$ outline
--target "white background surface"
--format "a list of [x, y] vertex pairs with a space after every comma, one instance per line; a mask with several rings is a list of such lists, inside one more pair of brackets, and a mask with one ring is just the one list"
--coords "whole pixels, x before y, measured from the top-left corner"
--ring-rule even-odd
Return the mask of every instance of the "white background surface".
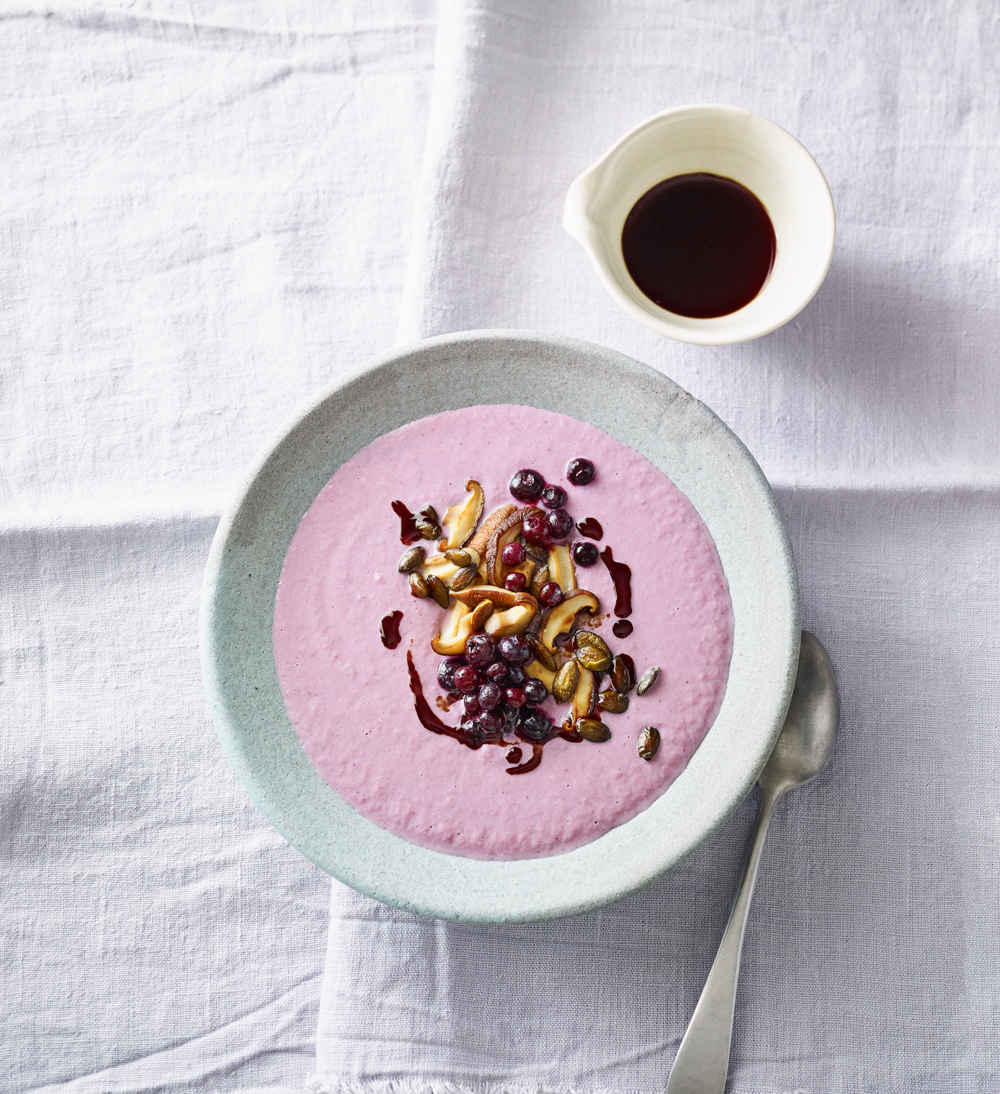
[[[652, 890], [602, 914], [562, 924], [502, 931], [429, 923], [386, 910], [334, 884], [327, 950], [329, 882], [266, 826], [228, 770], [204, 710], [195, 639], [200, 574], [216, 518], [239, 471], [292, 411], [333, 377], [394, 341], [461, 329], [519, 325], [587, 337], [650, 362], [710, 404], [748, 444], [777, 488], [800, 564], [805, 622], [827, 645], [839, 670], [844, 709], [841, 743], [826, 778], [788, 799], [774, 823], [748, 934], [730, 1088], [738, 1093], [991, 1092], [1000, 1089], [997, 770], [998, 322], [1000, 15], [986, 0], [938, 3], [617, 2], [371, 3], [31, 5], [1, 12], [0, 301], [0, 524], [3, 937], [4, 1090], [289, 1090], [349, 1082], [649, 1091], [661, 1089], [727, 913], [752, 804], [746, 804], [722, 833]], [[835, 194], [839, 233], [834, 265], [817, 298], [792, 324], [752, 344], [714, 349], [664, 342], [620, 314], [559, 222], [567, 184], [627, 128], [667, 105], [723, 101], [756, 110], [792, 131], [818, 159]]]

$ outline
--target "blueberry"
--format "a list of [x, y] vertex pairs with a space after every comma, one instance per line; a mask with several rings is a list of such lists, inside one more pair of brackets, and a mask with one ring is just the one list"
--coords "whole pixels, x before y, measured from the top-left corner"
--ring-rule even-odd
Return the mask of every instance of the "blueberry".
[[485, 673], [488, 679], [498, 684], [504, 681], [508, 674], [508, 665], [502, 660], [498, 660], [493, 662], [486, 668]]
[[517, 592], [523, 591], [527, 585], [527, 578], [525, 574], [519, 571], [514, 571], [506, 575], [504, 582], [504, 586], [508, 591]]
[[538, 599], [540, 604], [544, 607], [552, 608], [556, 606], [562, 602], [564, 598], [563, 592], [557, 582], [551, 581], [544, 583], [539, 591]]
[[507, 675], [505, 683], [510, 687], [525, 688], [530, 678], [529, 678], [524, 670], [520, 665], [510, 664], [507, 668]]
[[536, 742], [544, 741], [548, 736], [552, 727], [552, 720], [543, 712], [532, 706], [526, 706], [521, 709], [517, 722], [517, 733], [524, 738]]
[[477, 690], [482, 682], [479, 672], [472, 666], [465, 665], [457, 669], [454, 674], [454, 684], [457, 690], [464, 693], [469, 694]]
[[541, 545], [547, 542], [550, 532], [546, 516], [539, 512], [528, 512], [522, 520], [522, 534], [527, 543]]
[[476, 727], [483, 733], [484, 739], [496, 739], [502, 736], [504, 725], [504, 718], [494, 711], [487, 711], [480, 715], [476, 720]]
[[573, 520], [565, 509], [557, 508], [547, 514], [546, 521], [549, 534], [553, 539], [564, 539], [574, 527]]
[[540, 496], [545, 486], [544, 478], [540, 473], [532, 469], [522, 469], [515, 472], [510, 481], [509, 488], [511, 495], [516, 499], [523, 502], [535, 502]]
[[478, 698], [479, 704], [484, 711], [491, 711], [499, 704], [503, 696], [503, 692], [498, 684], [491, 682], [487, 682], [480, 687], [478, 693]]
[[494, 640], [490, 635], [483, 633], [478, 633], [470, 636], [466, 642], [466, 659], [468, 664], [476, 668], [486, 668], [495, 658], [496, 645]]
[[467, 663], [463, 657], [449, 657], [440, 663], [437, 674], [437, 678], [440, 685], [445, 691], [450, 691], [454, 690], [454, 672], [459, 668], [464, 666]]
[[582, 486], [589, 484], [595, 477], [595, 466], [590, 460], [583, 458], [574, 458], [568, 465], [566, 471], [566, 477], [573, 485]]
[[540, 499], [543, 505], [548, 509], [553, 510], [561, 508], [566, 504], [567, 496], [566, 492], [560, 487], [556, 485], [546, 485], [541, 494]]
[[501, 555], [501, 561], [504, 566], [511, 567], [515, 567], [520, 565], [525, 561], [526, 555], [524, 545], [516, 541], [507, 544], [502, 548]]
[[528, 697], [525, 690], [520, 688], [509, 687], [505, 689], [504, 695], [506, 703], [511, 707], [515, 708], [519, 708], [525, 705], [528, 701]]
[[463, 700], [464, 710], [467, 715], [474, 717], [482, 712], [482, 708], [477, 694], [466, 694]]
[[576, 565], [583, 567], [590, 567], [596, 564], [599, 558], [599, 553], [598, 549], [594, 544], [587, 542], [577, 542], [572, 549], [572, 556]]
[[501, 639], [499, 643], [499, 655], [510, 664], [517, 665], [524, 665], [533, 658], [533, 652], [527, 638], [522, 635], [510, 635]]
[[537, 679], [531, 678], [525, 684], [523, 690], [529, 702], [533, 704], [540, 704], [548, 695], [548, 689], [542, 681]]

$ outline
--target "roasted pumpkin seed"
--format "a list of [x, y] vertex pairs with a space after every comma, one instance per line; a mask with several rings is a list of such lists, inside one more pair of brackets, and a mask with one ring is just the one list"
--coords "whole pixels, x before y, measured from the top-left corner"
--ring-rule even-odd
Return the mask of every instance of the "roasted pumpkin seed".
[[603, 723], [595, 719], [582, 719], [577, 723], [576, 728], [584, 739], [593, 743], [603, 743], [611, 739], [611, 732]]
[[585, 630], [578, 630], [574, 636], [573, 641], [576, 650], [575, 657], [585, 667], [595, 672], [602, 672], [607, 670], [611, 664], [612, 658], [611, 652], [604, 640], [597, 635]]
[[470, 622], [473, 631], [477, 632], [483, 629], [488, 618], [493, 614], [494, 610], [493, 602], [489, 600], [485, 600], [478, 604], [471, 614]]
[[414, 570], [423, 563], [426, 555], [425, 549], [421, 546], [413, 546], [403, 553], [399, 561], [397, 568], [399, 573], [408, 573]]
[[634, 673], [625, 659], [622, 655], [615, 655], [612, 662], [611, 671], [611, 679], [614, 689], [621, 695], [627, 695], [635, 685]]
[[638, 741], [638, 754], [644, 760], [648, 761], [653, 759], [659, 747], [661, 738], [658, 729], [651, 726], [647, 726], [641, 732]]
[[547, 565], [543, 565], [536, 568], [531, 581], [530, 590], [531, 595], [538, 599], [542, 587], [549, 581], [549, 571]]
[[427, 576], [426, 581], [429, 596], [433, 598], [441, 608], [448, 608], [450, 599], [449, 592], [443, 581], [435, 575], [432, 574]]
[[553, 652], [548, 649], [540, 640], [536, 635], [529, 635], [528, 640], [536, 658], [543, 666], [551, 672], [557, 672], [559, 668], [559, 664], [557, 659]]
[[636, 691], [637, 696], [642, 696], [652, 688], [656, 682], [659, 672], [659, 666], [654, 666], [647, 670], [643, 675], [637, 684]]
[[474, 566], [470, 565], [462, 568], [455, 572], [451, 577], [449, 581], [449, 587], [452, 592], [458, 592], [469, 587], [475, 582], [478, 577], [478, 569]]
[[444, 552], [445, 558], [456, 566], [461, 567], [469, 566], [472, 562], [472, 557], [467, 550], [453, 549]]
[[599, 703], [600, 708], [605, 711], [616, 714], [625, 712], [628, 708], [629, 702], [628, 696], [619, 693], [613, 689], [608, 689], [600, 694]]
[[521, 541], [524, 545], [527, 556], [537, 563], [547, 563], [548, 559], [548, 552], [546, 548], [526, 541], [521, 536]]
[[560, 703], [568, 702], [576, 690], [579, 678], [579, 666], [575, 661], [569, 660], [557, 672], [552, 685], [551, 692], [556, 701]]
[[426, 579], [419, 573], [414, 571], [410, 573], [408, 579], [411, 595], [416, 598], [426, 598], [429, 593], [429, 589]]

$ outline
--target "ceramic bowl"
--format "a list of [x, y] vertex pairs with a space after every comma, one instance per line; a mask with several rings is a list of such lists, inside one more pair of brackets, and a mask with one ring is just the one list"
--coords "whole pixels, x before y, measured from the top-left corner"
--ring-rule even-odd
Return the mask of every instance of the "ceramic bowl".
[[[728, 106], [708, 104], [678, 107], [658, 114], [632, 129], [571, 184], [564, 205], [564, 227], [584, 246], [608, 291], [625, 311], [656, 332], [679, 341], [697, 344], [727, 344], [758, 338], [789, 321], [811, 300], [826, 276], [832, 257], [835, 238], [835, 217], [832, 196], [822, 172], [807, 150], [783, 128], [749, 111]], [[624, 222], [637, 200], [657, 183], [675, 176], [701, 171], [733, 179], [752, 191], [766, 208], [776, 233], [776, 254], [770, 277], [751, 303], [728, 315], [709, 319], [690, 318], [665, 311], [642, 293], [626, 269], [621, 245]]]
[[[285, 837], [304, 854], [345, 883], [388, 904], [440, 918], [501, 923], [553, 918], [588, 911], [628, 895], [655, 879], [719, 826], [749, 791], [769, 754], [786, 712], [797, 664], [799, 625], [796, 574], [786, 534], [768, 484], [744, 446], [712, 412], [664, 376], [628, 357], [584, 342], [532, 333], [499, 331], [450, 335], [396, 351], [341, 380], [286, 428], [245, 480], [215, 537], [206, 573], [201, 622], [203, 669], [213, 717], [228, 757], [256, 804]], [[420, 848], [379, 828], [346, 805], [312, 768], [287, 718], [276, 675], [271, 640], [275, 594], [285, 553], [302, 516], [336, 469], [375, 437], [425, 415], [479, 403], [526, 403], [592, 423], [648, 457], [689, 496], [714, 538], [728, 579], [735, 618], [734, 649], [727, 691], [719, 715], [685, 771], [652, 806], [584, 848], [548, 858], [498, 862], [466, 859]]]

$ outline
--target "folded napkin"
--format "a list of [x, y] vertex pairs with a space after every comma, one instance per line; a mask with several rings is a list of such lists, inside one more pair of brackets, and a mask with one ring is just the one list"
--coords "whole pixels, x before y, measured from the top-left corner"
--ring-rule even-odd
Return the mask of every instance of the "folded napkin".
[[[441, 5], [429, 126], [399, 337], [496, 326], [551, 329], [610, 344], [660, 368], [718, 411], [746, 441], [777, 488], [800, 566], [805, 624], [825, 642], [839, 671], [843, 702], [841, 742], [823, 779], [785, 799], [772, 826], [745, 946], [729, 1090], [735, 1094], [983, 1091], [997, 1089], [997, 841], [995, 700], [998, 394], [994, 378], [1000, 200], [991, 179], [998, 165], [997, 26], [986, 3], [957, 0], [941, 19], [882, 0], [863, 5], [625, 2], [614, 5], [449, 0]], [[500, 928], [435, 922], [386, 908], [334, 882], [313, 1091], [359, 1094], [531, 1091], [634, 1092], [661, 1091], [728, 914], [754, 804], [750, 799], [717, 834], [649, 890], [601, 912], [556, 923]], [[782, 330], [744, 347], [692, 348], [655, 338], [619, 312], [560, 223], [562, 198], [571, 180], [628, 127], [667, 105], [724, 101], [752, 108], [792, 130], [811, 150], [829, 177], [840, 216], [839, 254], [814, 304]]]

